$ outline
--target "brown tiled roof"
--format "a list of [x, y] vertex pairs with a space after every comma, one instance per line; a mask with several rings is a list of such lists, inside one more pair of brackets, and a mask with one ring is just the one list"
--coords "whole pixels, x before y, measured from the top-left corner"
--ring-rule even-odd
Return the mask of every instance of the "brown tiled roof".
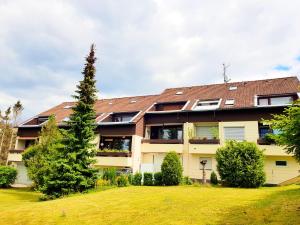
[[[145, 96], [137, 96], [127, 97], [108, 99], [102, 99], [97, 101], [94, 107], [97, 115], [97, 121], [101, 121], [104, 118], [110, 113], [117, 112], [137, 112], [142, 111], [138, 115], [133, 122], [138, 121], [144, 114], [147, 109], [156, 101], [157, 95], [149, 95]], [[67, 106], [74, 106], [75, 102], [64, 102], [38, 115], [39, 116], [48, 116], [54, 114], [56, 117], [56, 121], [60, 122], [71, 114], [72, 110], [71, 108], [64, 108]]]
[[[240, 82], [206, 85], [175, 88], [170, 88], [165, 90], [159, 95], [136, 96], [128, 97], [98, 100], [95, 105], [95, 109], [97, 114], [97, 121], [100, 121], [113, 112], [141, 112], [135, 118], [133, 122], [137, 122], [154, 103], [163, 102], [169, 102], [190, 101], [184, 110], [191, 110], [197, 100], [203, 100], [222, 99], [220, 109], [232, 108], [236, 109], [243, 108], [249, 108], [254, 107], [254, 95], [272, 95], [295, 94], [300, 91], [299, 88], [300, 83], [297, 77], [285, 77], [287, 78], [282, 78], [262, 80]], [[55, 114], [57, 121], [60, 122], [72, 112], [71, 108], [66, 109], [65, 106], [71, 106], [75, 104], [74, 102], [65, 102], [38, 115], [39, 116], [47, 116]], [[234, 99], [235, 101], [234, 105], [232, 106], [225, 105], [226, 99]], [[229, 86], [236, 86], [237, 90], [229, 90]], [[176, 95], [177, 92], [182, 92], [182, 95]]]
[[[294, 93], [294, 94], [300, 91], [299, 88], [300, 83], [297, 77], [285, 77], [287, 78], [282, 78], [262, 80], [239, 82], [217, 84], [196, 86], [176, 88], [171, 88], [167, 89], [158, 97], [157, 102], [167, 102], [188, 100], [190, 101], [188, 105], [185, 109], [187, 110], [191, 109], [194, 104], [197, 100], [203, 100], [222, 99], [220, 109], [231, 108], [248, 108], [254, 106], [254, 95], [278, 95]], [[235, 101], [234, 105], [232, 106], [225, 105], [225, 101], [228, 99], [234, 99]], [[234, 86], [238, 88], [235, 90], [229, 90], [229, 86]], [[176, 95], [177, 92], [183, 92], [182, 95]]]

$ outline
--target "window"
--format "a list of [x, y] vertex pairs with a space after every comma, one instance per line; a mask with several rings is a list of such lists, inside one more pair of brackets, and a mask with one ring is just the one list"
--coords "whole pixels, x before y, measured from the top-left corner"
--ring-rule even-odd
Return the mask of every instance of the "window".
[[245, 140], [244, 133], [244, 127], [224, 127], [224, 134], [225, 140], [234, 140], [241, 141]]
[[235, 100], [233, 99], [228, 99], [225, 101], [225, 105], [234, 105]]
[[38, 125], [39, 124], [46, 122], [48, 120], [48, 116], [41, 116], [37, 118]]
[[35, 140], [25, 140], [25, 149], [35, 144]]
[[66, 117], [61, 121], [66, 122], [70, 121], [70, 118], [68, 117]]
[[235, 90], [237, 90], [237, 86], [230, 86], [229, 89], [230, 91]]
[[271, 98], [271, 105], [280, 105], [291, 104], [293, 102], [293, 98], [291, 97], [278, 97], [274, 98]]
[[150, 139], [158, 139], [171, 140], [169, 139], [181, 140], [183, 135], [183, 133], [182, 126], [152, 126], [151, 129]]
[[271, 130], [269, 126], [259, 124], [259, 136], [260, 138], [264, 138], [266, 135], [271, 133], [271, 134], [273, 133], [272, 128]]
[[178, 91], [177, 93], [176, 91], [176, 95], [182, 95], [184, 93], [182, 91]]
[[218, 127], [216, 126], [197, 126], [196, 129], [196, 135], [198, 138], [205, 139], [203, 138], [209, 139], [213, 139], [218, 137]]
[[212, 100], [198, 101], [196, 105], [195, 105], [193, 109], [196, 110], [210, 110], [219, 108], [220, 103], [220, 99], [215, 99], [217, 100]]
[[269, 105], [269, 102], [268, 104], [269, 100], [268, 98], [260, 98], [262, 99], [258, 99], [258, 105]]
[[201, 170], [203, 167], [201, 163], [201, 161], [206, 161], [205, 168], [207, 170], [211, 170], [212, 168], [212, 158], [208, 157], [200, 157], [200, 163], [199, 161], [200, 167]]
[[167, 102], [159, 103], [155, 104], [155, 111], [165, 111], [180, 110], [185, 106], [186, 102], [187, 101], [182, 101], [178, 102]]
[[283, 97], [266, 97], [258, 98], [258, 104], [259, 106], [276, 105], [284, 105], [291, 104], [293, 101], [293, 97], [291, 96], [285, 96]]
[[287, 166], [287, 161], [275, 161], [276, 166]]
[[123, 137], [101, 137], [100, 145], [100, 149], [110, 149], [121, 150], [125, 150], [130, 151], [131, 149], [131, 142], [132, 138], [127, 136]]
[[129, 122], [132, 118], [132, 116], [120, 115], [118, 116], [113, 116], [112, 121], [113, 122]]

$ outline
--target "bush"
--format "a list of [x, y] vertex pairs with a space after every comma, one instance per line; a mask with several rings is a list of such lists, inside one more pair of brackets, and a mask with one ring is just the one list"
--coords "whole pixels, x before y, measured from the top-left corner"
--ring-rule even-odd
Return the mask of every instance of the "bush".
[[126, 175], [122, 174], [116, 178], [116, 182], [118, 187], [123, 187], [128, 186], [128, 179]]
[[105, 180], [111, 181], [110, 182], [111, 185], [115, 185], [116, 184], [116, 180], [117, 174], [116, 168], [108, 168], [104, 169], [104, 170], [102, 178]]
[[218, 179], [216, 174], [213, 170], [211, 173], [210, 180], [211, 184], [217, 185], [218, 183]]
[[182, 183], [184, 185], [192, 185], [193, 183], [193, 181], [187, 176], [183, 177], [181, 184]]
[[162, 178], [163, 184], [166, 185], [177, 185], [181, 182], [182, 176], [182, 171], [183, 171], [181, 163], [179, 158], [176, 152], [169, 152], [165, 157], [161, 166]]
[[8, 187], [12, 184], [13, 184], [17, 176], [17, 170], [15, 168], [6, 166], [0, 166], [0, 187], [4, 187], [4, 188]]
[[99, 187], [106, 186], [110, 186], [111, 185], [109, 180], [99, 179], [96, 181], [96, 186]]
[[153, 175], [154, 174], [150, 173], [145, 172], [144, 175], [143, 185], [148, 186], [152, 186], [153, 184]]
[[131, 186], [133, 182], [133, 177], [132, 173], [129, 173], [127, 177], [128, 177], [128, 181]]
[[158, 186], [162, 186], [163, 185], [162, 180], [162, 173], [161, 172], [157, 172], [155, 173], [154, 174], [154, 185]]
[[258, 148], [255, 143], [244, 142], [228, 141], [225, 146], [218, 149], [216, 153], [217, 167], [221, 180], [225, 185], [233, 187], [245, 187], [250, 188], [262, 186], [265, 181], [264, 164], [264, 160], [263, 151]]
[[142, 178], [142, 174], [141, 173], [137, 173], [135, 174], [134, 174], [132, 182], [133, 185], [140, 186], [141, 184]]

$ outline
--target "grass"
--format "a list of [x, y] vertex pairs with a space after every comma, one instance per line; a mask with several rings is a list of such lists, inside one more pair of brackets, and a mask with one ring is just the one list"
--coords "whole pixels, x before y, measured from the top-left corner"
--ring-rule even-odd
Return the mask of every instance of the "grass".
[[38, 201], [40, 194], [26, 189], [0, 189], [0, 223], [5, 225], [16, 224], [24, 225], [31, 224], [37, 225], [68, 224], [72, 225], [115, 224], [129, 225], [142, 224], [170, 224], [174, 225], [179, 224], [267, 224], [300, 224], [300, 185], [292, 185], [283, 187], [265, 187], [258, 189], [249, 189], [191, 186], [167, 187], [131, 187], [110, 189], [103, 191], [97, 191], [87, 194], [78, 194], [67, 198], [44, 202]]

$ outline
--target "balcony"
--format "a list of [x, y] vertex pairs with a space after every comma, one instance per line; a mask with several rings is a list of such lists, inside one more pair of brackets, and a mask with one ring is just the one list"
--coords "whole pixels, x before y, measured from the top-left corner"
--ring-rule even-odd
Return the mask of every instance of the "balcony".
[[178, 153], [182, 153], [183, 151], [183, 140], [181, 139], [143, 139], [142, 142], [141, 151], [145, 153], [147, 152], [150, 153], [155, 153], [153, 152], [160, 153], [165, 153], [170, 151], [174, 151]]
[[189, 139], [189, 143], [192, 144], [220, 144], [220, 140], [218, 139], [197, 139], [193, 138], [195, 139]]
[[21, 153], [23, 153], [25, 149], [11, 149], [10, 151], [9, 149], [8, 160], [10, 162], [20, 162], [22, 161], [22, 157]]
[[257, 139], [257, 144], [260, 145], [275, 145], [275, 141], [273, 139], [267, 138], [261, 138]]
[[96, 156], [107, 157], [131, 157], [132, 153], [127, 151], [100, 151], [98, 152], [97, 152]]
[[131, 159], [132, 153], [128, 151], [98, 151], [96, 155], [96, 166], [100, 166], [104, 167], [109, 166], [109, 167], [113, 166], [118, 167], [132, 167], [132, 157]]
[[142, 143], [155, 144], [183, 144], [183, 140], [181, 139], [144, 139], [143, 138]]

